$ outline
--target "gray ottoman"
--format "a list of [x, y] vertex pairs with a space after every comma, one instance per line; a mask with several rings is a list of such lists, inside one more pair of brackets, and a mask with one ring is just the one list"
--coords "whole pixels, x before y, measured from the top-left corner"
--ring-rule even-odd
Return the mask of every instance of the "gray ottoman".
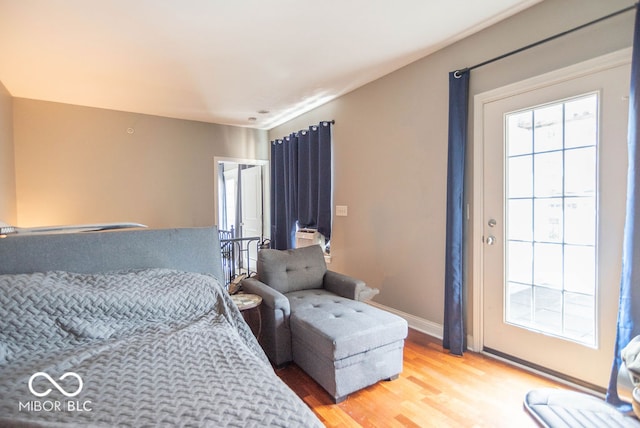
[[358, 301], [344, 298], [323, 289], [313, 289], [292, 292], [287, 294], [291, 307], [290, 327], [291, 331], [293, 360], [299, 366], [323, 387], [334, 399], [336, 403], [342, 401], [349, 394], [384, 379], [388, 380], [396, 378], [402, 370], [403, 349], [404, 341], [407, 335], [407, 322], [398, 316]]

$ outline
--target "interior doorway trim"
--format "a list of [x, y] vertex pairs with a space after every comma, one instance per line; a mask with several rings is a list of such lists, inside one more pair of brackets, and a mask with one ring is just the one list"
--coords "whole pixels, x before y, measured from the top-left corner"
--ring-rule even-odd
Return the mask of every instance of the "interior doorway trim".
[[473, 217], [471, 238], [472, 254], [472, 332], [468, 337], [468, 347], [473, 351], [482, 352], [484, 343], [483, 330], [484, 326], [483, 309], [484, 246], [483, 237], [485, 220], [483, 215], [484, 211], [484, 106], [489, 103], [530, 91], [542, 88], [629, 63], [631, 59], [632, 49], [628, 48], [618, 51], [505, 86], [478, 94], [474, 98], [473, 141], [473, 183], [472, 187], [473, 195], [472, 203], [473, 207]]
[[266, 238], [270, 237], [270, 207], [266, 206], [270, 203], [270, 164], [269, 160], [243, 158], [225, 157], [214, 156], [214, 224], [219, 225], [219, 210], [219, 193], [219, 169], [218, 164], [226, 162], [232, 162], [237, 164], [250, 165], [258, 165], [263, 167], [263, 199], [265, 202], [265, 206], [263, 210], [263, 229], [265, 237]]

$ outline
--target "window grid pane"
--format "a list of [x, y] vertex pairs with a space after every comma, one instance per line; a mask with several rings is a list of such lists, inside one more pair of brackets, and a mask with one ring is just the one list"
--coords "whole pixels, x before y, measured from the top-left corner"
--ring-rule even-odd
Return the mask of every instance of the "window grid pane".
[[561, 102], [505, 115], [507, 165], [505, 206], [507, 211], [505, 267], [505, 319], [508, 323], [592, 346], [596, 343], [595, 325], [597, 193], [597, 118], [598, 94], [590, 94]]

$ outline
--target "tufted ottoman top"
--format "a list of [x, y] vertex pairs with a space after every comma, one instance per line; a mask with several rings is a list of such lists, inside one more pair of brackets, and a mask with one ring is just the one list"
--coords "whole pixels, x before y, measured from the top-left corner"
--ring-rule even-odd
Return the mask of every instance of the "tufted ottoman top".
[[287, 294], [291, 307], [291, 313], [290, 322], [292, 335], [302, 340], [321, 354], [335, 361], [392, 343], [407, 338], [407, 322], [400, 317], [362, 302], [352, 300], [341, 297], [323, 289], [313, 289], [292, 292]]

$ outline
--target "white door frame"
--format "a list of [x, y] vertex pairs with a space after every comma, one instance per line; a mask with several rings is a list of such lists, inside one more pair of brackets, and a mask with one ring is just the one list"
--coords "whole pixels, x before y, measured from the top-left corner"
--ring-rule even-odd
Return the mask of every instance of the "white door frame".
[[484, 105], [502, 99], [590, 74], [629, 63], [632, 52], [631, 47], [602, 56], [519, 82], [479, 94], [474, 97], [473, 148], [473, 231], [471, 236], [472, 254], [473, 259], [472, 266], [472, 293], [473, 310], [472, 333], [468, 339], [469, 348], [474, 351], [481, 352], [484, 344], [483, 329], [484, 325], [483, 310], [484, 245], [483, 238], [485, 226], [484, 207]]

